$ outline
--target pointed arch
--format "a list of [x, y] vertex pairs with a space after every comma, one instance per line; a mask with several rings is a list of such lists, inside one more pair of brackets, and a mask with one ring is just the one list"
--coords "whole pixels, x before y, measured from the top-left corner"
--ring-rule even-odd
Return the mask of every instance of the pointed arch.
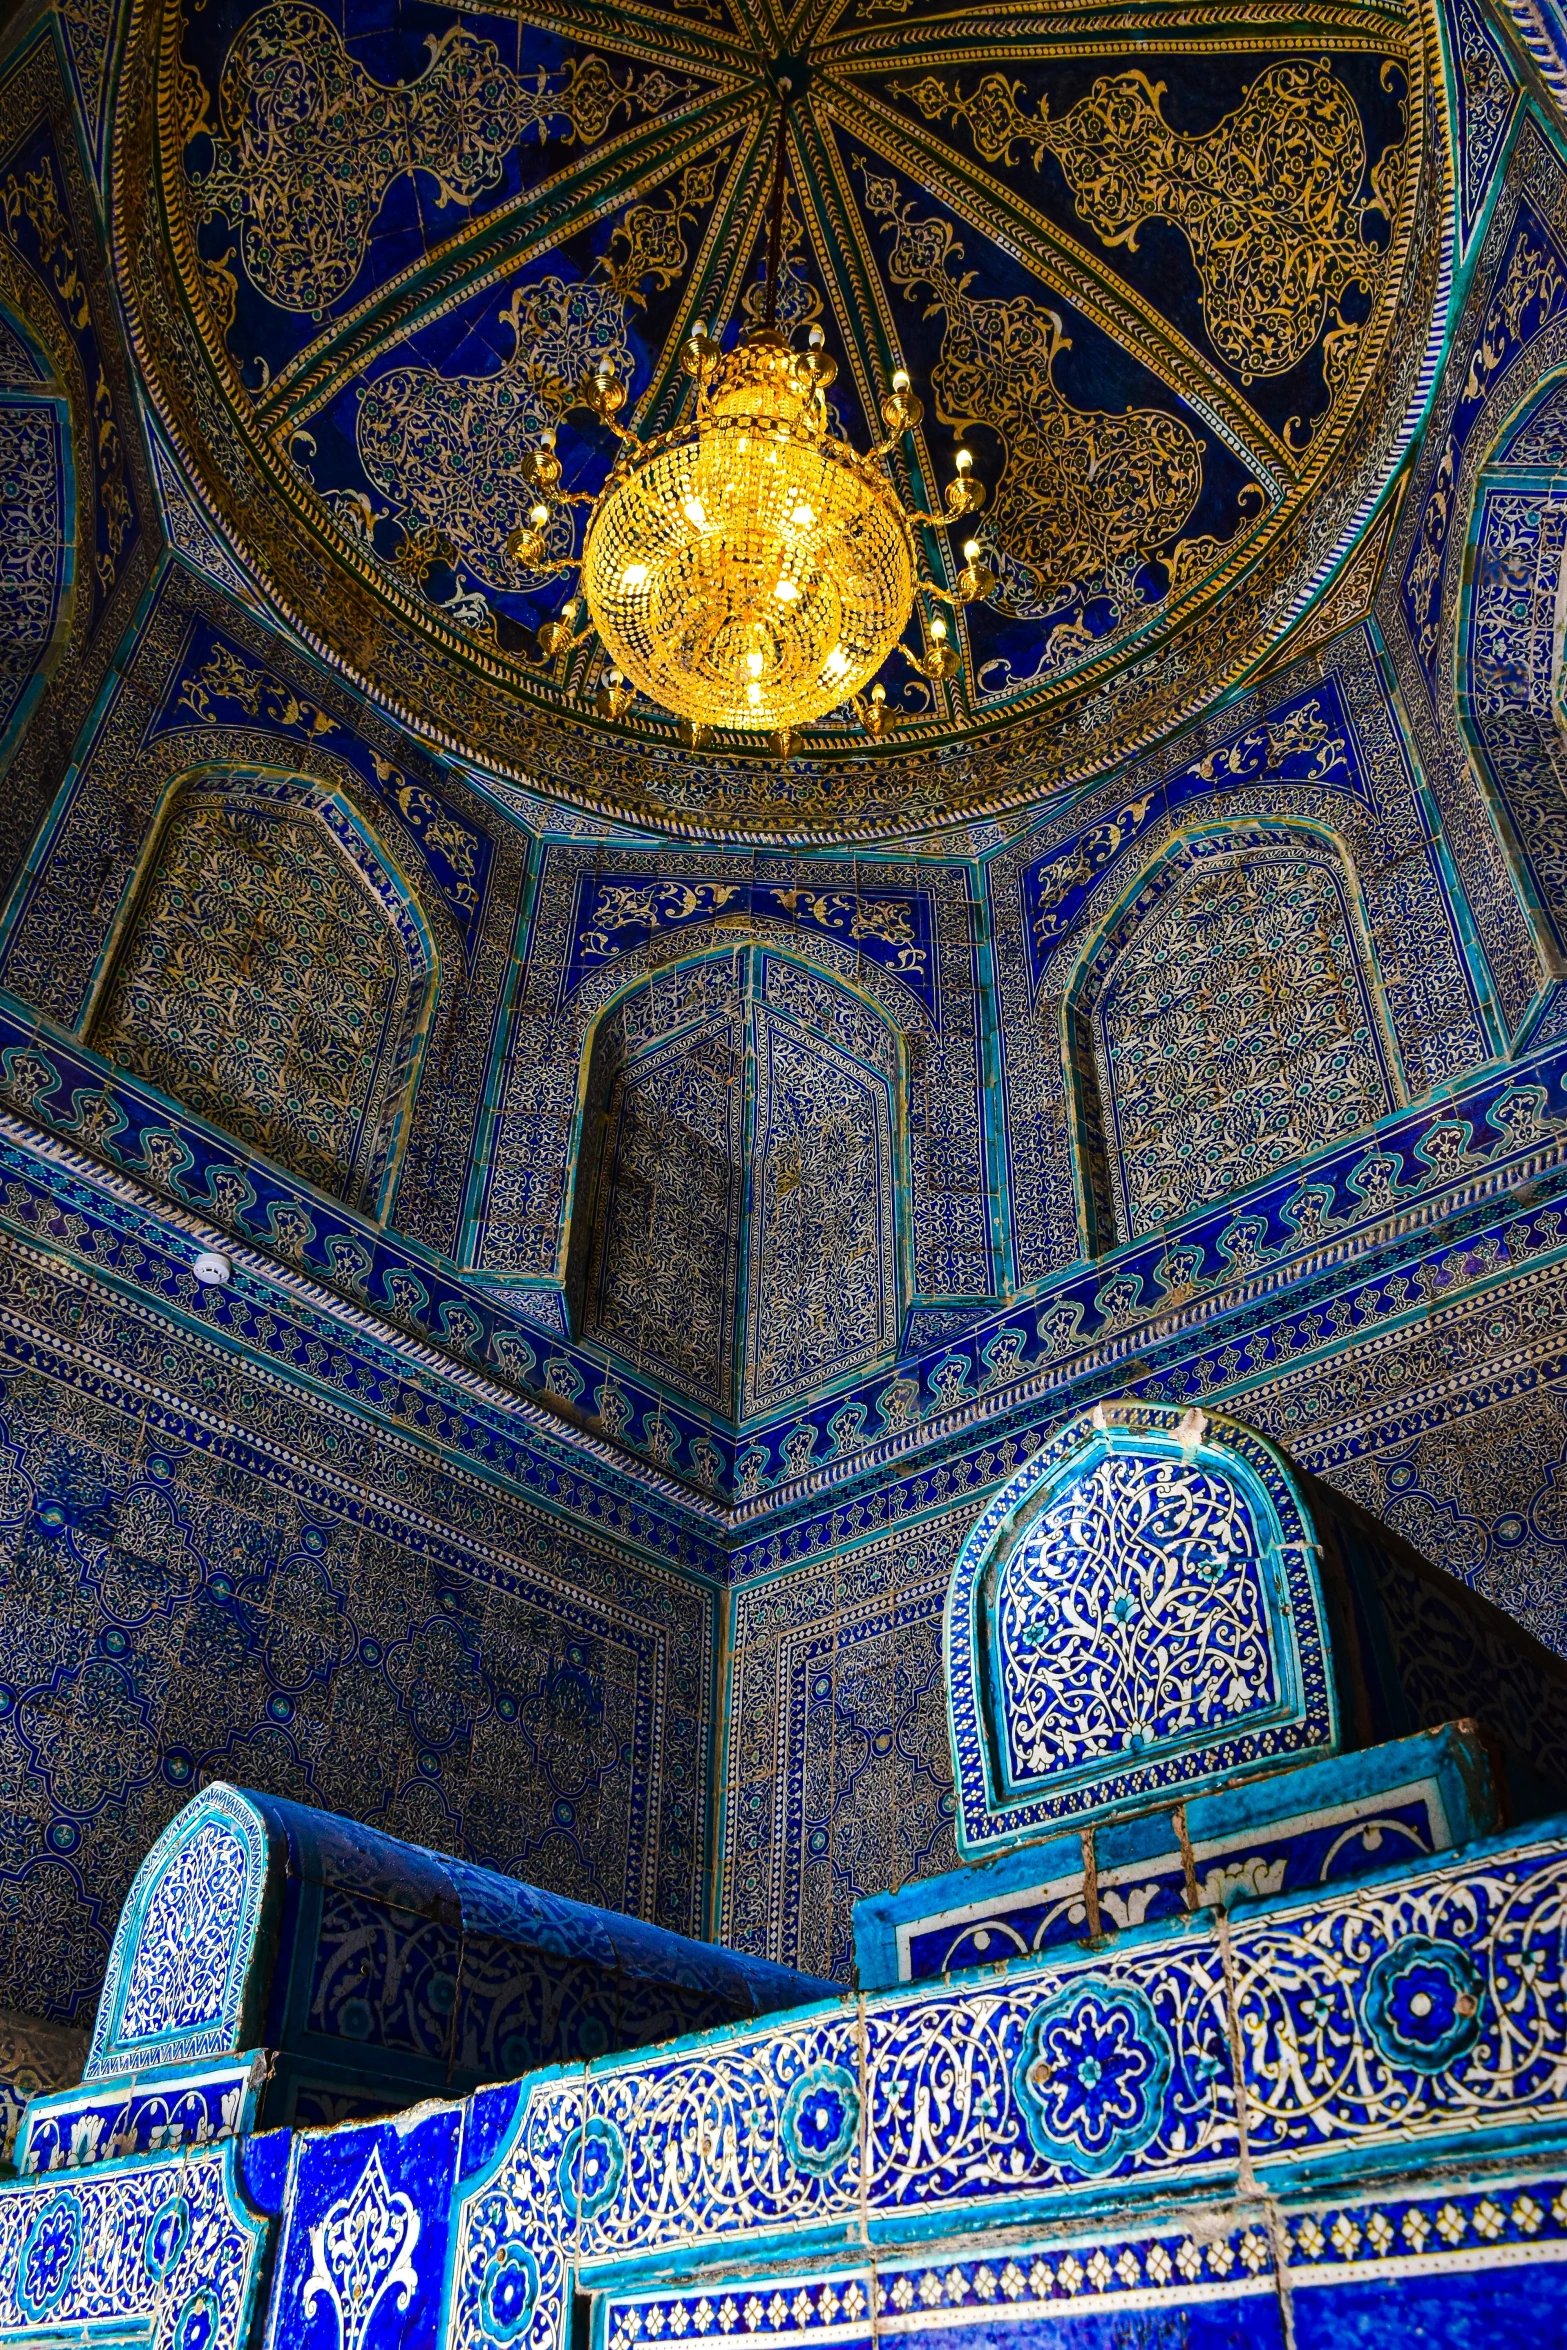
[[706, 950], [627, 977], [594, 1017], [584, 1041], [568, 1228], [568, 1295], [576, 1330], [729, 1418], [744, 1420], [894, 1353], [907, 1291], [903, 1039], [882, 1005], [800, 954], [751, 941]]
[[1254, 821], [1179, 835], [1144, 869], [1084, 944], [1062, 1004], [1062, 1045], [1075, 1130], [1081, 1236], [1085, 1254], [1102, 1254], [1307, 1157], [1336, 1138], [1373, 1125], [1405, 1098], [1396, 1048], [1378, 989], [1370, 937], [1353, 870], [1334, 835], [1313, 825]]
[[437, 1005], [443, 953], [429, 910], [363, 811], [342, 793], [308, 775], [258, 766], [192, 769], [174, 779], [161, 804], [100, 967], [83, 1032], [95, 1048], [322, 1190], [383, 1217], [389, 1208], [417, 1076]]

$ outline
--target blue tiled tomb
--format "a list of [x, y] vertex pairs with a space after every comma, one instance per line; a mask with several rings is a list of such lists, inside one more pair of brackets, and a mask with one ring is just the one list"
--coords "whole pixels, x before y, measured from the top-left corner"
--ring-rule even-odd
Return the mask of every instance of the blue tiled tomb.
[[[1509, 2341], [1567, 2307], [1567, 1906], [1550, 1745], [1558, 1669], [1521, 1634], [1468, 1597], [1441, 1611], [1429, 1569], [1373, 1522], [1331, 1507], [1277, 1450], [1238, 1422], [1124, 1406], [1070, 1421], [982, 1516], [949, 1581], [952, 1740], [975, 1853], [957, 1872], [860, 1904], [858, 1994], [671, 1937], [287, 1803], [215, 1784], [193, 1798], [151, 1850], [125, 1905], [81, 2086], [32, 2100], [0, 2200], [0, 2323], [19, 2344], [133, 2337], [313, 2350], [330, 2320], [342, 2345], [563, 2345], [582, 2327], [596, 2350], [688, 2334], [788, 2344], [953, 2330], [1044, 2344], [1354, 2338]], [[996, 1780], [964, 1742], [971, 1721], [1072, 1801], [1031, 1841], [1007, 1818], [998, 1853], [984, 1835]], [[1309, 1733], [1280, 1754], [1264, 1738], [1293, 1708]], [[1471, 1663], [1472, 1710], [1443, 1722]]]

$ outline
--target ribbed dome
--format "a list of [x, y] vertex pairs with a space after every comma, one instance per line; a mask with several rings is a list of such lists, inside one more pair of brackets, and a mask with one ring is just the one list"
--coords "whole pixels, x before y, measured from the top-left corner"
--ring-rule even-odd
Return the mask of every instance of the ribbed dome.
[[[880, 834], [1032, 800], [1106, 769], [1253, 669], [1349, 546], [1404, 447], [1443, 269], [1440, 160], [1447, 129], [1423, 16], [1331, 6], [1304, 22], [1264, 4], [1215, 24], [1158, 11], [945, 13], [921, 0], [818, 0], [774, 16], [757, 0], [570, 7], [503, 19], [215, 0], [199, 11], [145, 10], [122, 90], [117, 253], [155, 399], [220, 519], [300, 626], [429, 737], [571, 801], [690, 833]], [[995, 587], [954, 623], [960, 671], [932, 682], [894, 651], [879, 670], [897, 724], [880, 743], [830, 706], [783, 764], [751, 733], [684, 750], [672, 716], [643, 694], [615, 727], [594, 710], [609, 654], [595, 634], [544, 657], [535, 634], [563, 602], [551, 562], [582, 549], [583, 507], [557, 510], [538, 571], [518, 571], [505, 546], [529, 505], [522, 459], [554, 420], [568, 489], [590, 494], [604, 480], [615, 445], [565, 394], [607, 358], [630, 388], [639, 432], [669, 431], [691, 394], [679, 350], [700, 319], [731, 349], [755, 321], [781, 79], [791, 81], [778, 313], [787, 328], [819, 324], [840, 371], [830, 397], [847, 440], [867, 450], [895, 367], [907, 366], [926, 414], [892, 459], [906, 504], [935, 507], [960, 434], [992, 492], [976, 529]], [[928, 532], [923, 558], [950, 587], [958, 554], [949, 533]]]

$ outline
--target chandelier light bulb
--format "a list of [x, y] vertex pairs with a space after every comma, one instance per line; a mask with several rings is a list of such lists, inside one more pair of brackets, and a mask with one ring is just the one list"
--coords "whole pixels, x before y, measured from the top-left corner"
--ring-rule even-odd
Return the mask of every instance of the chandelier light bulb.
[[947, 625], [944, 619], [939, 614], [930, 619], [930, 633], [938, 642], [946, 638], [947, 632]]
[[900, 367], [894, 371], [891, 381], [894, 393], [901, 394], [906, 393], [910, 388], [910, 376], [906, 369]]
[[537, 502], [530, 510], [529, 517], [530, 522], [535, 529], [541, 529], [549, 522], [550, 512], [548, 506]]
[[973, 463], [972, 453], [965, 447], [960, 445], [955, 454], [955, 462], [957, 470], [960, 475], [965, 475], [971, 471]]
[[976, 540], [970, 539], [964, 543], [963, 552], [966, 562], [973, 564], [979, 558], [981, 551], [980, 544]]

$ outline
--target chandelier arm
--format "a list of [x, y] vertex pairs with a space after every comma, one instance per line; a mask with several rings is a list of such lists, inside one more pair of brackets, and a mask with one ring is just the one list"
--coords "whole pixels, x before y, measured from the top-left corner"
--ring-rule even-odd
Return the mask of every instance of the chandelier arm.
[[944, 668], [938, 661], [928, 661], [900, 639], [893, 649], [902, 654], [919, 675], [936, 685], [950, 685], [958, 672], [957, 658], [951, 668]]

